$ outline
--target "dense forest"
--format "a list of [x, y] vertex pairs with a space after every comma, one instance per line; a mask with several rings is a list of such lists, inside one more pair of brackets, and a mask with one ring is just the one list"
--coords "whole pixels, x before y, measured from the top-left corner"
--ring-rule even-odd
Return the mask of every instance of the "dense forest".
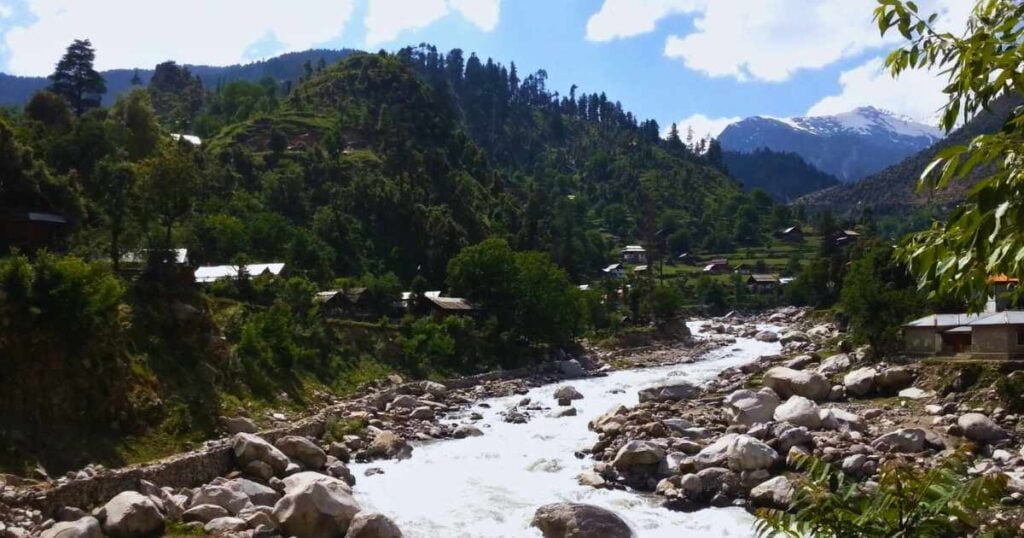
[[[168, 62], [157, 65], [148, 81], [104, 107], [105, 80], [91, 68], [94, 52], [86, 40], [71, 45], [46, 90], [0, 117], [0, 204], [5, 208], [4, 257], [0, 259], [0, 337], [8, 364], [0, 371], [3, 466], [25, 465], [29, 453], [59, 470], [93, 457], [115, 463], [142, 458], [198, 440], [215, 428], [217, 414], [270, 406], [307, 406], [325, 391], [344, 393], [390, 372], [425, 377], [523, 365], [576, 345], [578, 337], [661, 323], [723, 291], [708, 281], [661, 282], [650, 273], [598, 280], [623, 244], [644, 244], [653, 265], [694, 249], [714, 252], [766, 243], [772, 229], [795, 222], [792, 214], [759, 189], [747, 192], [723, 172], [720, 147], [683, 142], [674, 127], [664, 139], [656, 122], [637, 118], [601, 93], [551, 92], [543, 71], [521, 76], [515, 66], [422, 45], [390, 54], [352, 54], [335, 64], [306, 60], [297, 78], [226, 82], [211, 88], [187, 67]], [[194, 266], [280, 262], [288, 269], [277, 279], [252, 274], [198, 285], [191, 274]], [[313, 298], [319, 290], [365, 288], [368, 298], [359, 320], [329, 315]], [[422, 298], [426, 289], [461, 295], [480, 308], [473, 316], [432, 316]], [[403, 290], [412, 292], [410, 304], [397, 313], [395, 303]], [[187, 249], [187, 266], [178, 265], [173, 249]]]
[[779, 202], [790, 202], [803, 195], [841, 184], [839, 180], [833, 176], [819, 170], [794, 153], [772, 151], [766, 148], [762, 148], [750, 153], [724, 151], [722, 159], [726, 170], [733, 177], [742, 182], [745, 188], [750, 189], [758, 188], [764, 190]]

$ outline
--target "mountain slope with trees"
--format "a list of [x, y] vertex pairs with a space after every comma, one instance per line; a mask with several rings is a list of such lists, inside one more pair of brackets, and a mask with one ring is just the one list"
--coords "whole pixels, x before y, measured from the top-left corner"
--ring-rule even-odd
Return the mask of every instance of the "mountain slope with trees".
[[778, 201], [787, 202], [806, 194], [839, 185], [840, 181], [833, 176], [823, 172], [808, 163], [795, 153], [778, 152], [762, 148], [749, 153], [727, 151], [723, 153], [723, 165], [730, 175], [743, 183], [746, 189], [762, 189]]

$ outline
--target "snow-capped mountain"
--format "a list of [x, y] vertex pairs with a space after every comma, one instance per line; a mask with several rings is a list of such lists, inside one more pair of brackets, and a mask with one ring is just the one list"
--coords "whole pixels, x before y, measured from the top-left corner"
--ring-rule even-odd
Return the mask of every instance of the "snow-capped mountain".
[[722, 132], [718, 139], [725, 150], [749, 153], [761, 148], [796, 153], [822, 171], [832, 174], [844, 182], [853, 182], [887, 167], [937, 142], [943, 136], [940, 130], [873, 107], [861, 107], [848, 112], [829, 116], [800, 117], [783, 119], [758, 116], [745, 119], [730, 125]]

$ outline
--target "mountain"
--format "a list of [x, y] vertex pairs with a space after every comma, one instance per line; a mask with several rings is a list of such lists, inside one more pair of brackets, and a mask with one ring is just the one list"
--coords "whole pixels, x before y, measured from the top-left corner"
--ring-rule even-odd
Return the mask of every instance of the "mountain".
[[820, 170], [833, 175], [843, 182], [853, 182], [878, 171], [926, 148], [942, 138], [940, 130], [913, 121], [873, 107], [861, 107], [849, 112], [830, 116], [801, 117], [782, 119], [757, 116], [745, 119], [727, 126], [718, 139], [724, 150], [747, 153], [763, 148], [779, 151], [795, 153]]
[[[1021, 98], [1008, 94], [992, 101], [989, 112], [979, 114], [938, 143], [898, 163], [855, 183], [837, 186], [807, 195], [797, 201], [812, 210], [822, 211], [826, 210], [845, 215], [859, 214], [868, 211], [877, 215], [895, 214], [929, 205], [945, 206], [959, 201], [973, 181], [953, 183], [948, 189], [934, 192], [918, 192], [916, 188], [918, 178], [939, 151], [949, 146], [967, 144], [975, 136], [996, 132], [1001, 128], [1014, 109], [1022, 104]], [[976, 179], [980, 176], [976, 174], [972, 179]]]
[[[315, 66], [322, 58], [326, 64], [335, 63], [358, 51], [347, 49], [336, 50], [324, 49], [311, 49], [304, 51], [284, 54], [270, 59], [250, 63], [225, 66], [185, 65], [189, 70], [203, 81], [204, 86], [211, 88], [221, 83], [239, 80], [253, 82], [269, 77], [279, 81], [296, 80], [304, 74], [304, 64], [308, 61]], [[49, 85], [49, 80], [45, 77], [23, 77], [0, 73], [0, 106], [21, 106], [28, 102], [33, 94]], [[106, 82], [108, 90], [103, 99], [103, 105], [108, 106], [114, 102], [118, 96], [130, 88], [136, 69], [115, 69], [101, 72]], [[137, 73], [145, 85], [154, 73], [154, 69], [138, 69]]]
[[760, 188], [777, 200], [787, 202], [809, 193], [835, 186], [841, 183], [833, 176], [819, 170], [794, 153], [774, 151], [762, 148], [750, 153], [745, 153], [729, 151], [723, 152], [723, 163], [728, 173], [743, 184], [746, 189]]

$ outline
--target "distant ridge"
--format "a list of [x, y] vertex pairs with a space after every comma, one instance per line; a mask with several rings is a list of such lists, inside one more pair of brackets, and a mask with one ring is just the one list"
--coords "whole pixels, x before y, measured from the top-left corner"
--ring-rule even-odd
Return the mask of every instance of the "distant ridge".
[[[806, 195], [797, 201], [812, 210], [827, 210], [844, 215], [855, 215], [867, 212], [878, 214], [892, 214], [930, 204], [946, 205], [959, 201], [973, 181], [959, 182], [942, 191], [919, 193], [916, 188], [918, 178], [937, 153], [945, 147], [967, 143], [975, 136], [998, 131], [1016, 107], [1023, 104], [1019, 96], [1008, 94], [993, 101], [990, 112], [980, 114], [952, 133], [942, 141], [896, 164], [853, 184], [841, 185]], [[982, 177], [975, 173], [974, 180]]]
[[[240, 80], [253, 82], [269, 77], [279, 81], [296, 80], [303, 72], [303, 65], [307, 60], [315, 65], [322, 57], [327, 64], [332, 64], [360, 51], [352, 49], [312, 49], [304, 51], [286, 53], [275, 57], [246, 64], [237, 64], [226, 66], [186, 65], [193, 74], [200, 76], [206, 88], [213, 88], [220, 82]], [[0, 73], [0, 106], [21, 106], [28, 102], [33, 94], [49, 85], [49, 80], [45, 77], [22, 77]], [[114, 69], [101, 72], [106, 81], [108, 90], [103, 99], [104, 105], [110, 105], [118, 96], [130, 88], [136, 69]], [[138, 73], [144, 84], [148, 83], [154, 69], [138, 69]]]
[[874, 107], [861, 107], [851, 111], [835, 115], [788, 118], [750, 117], [727, 126], [718, 139], [724, 150], [745, 153], [750, 153], [765, 148], [778, 152], [795, 153], [819, 170], [832, 175], [844, 182], [856, 181], [916, 153], [942, 139], [942, 132], [937, 129]]

